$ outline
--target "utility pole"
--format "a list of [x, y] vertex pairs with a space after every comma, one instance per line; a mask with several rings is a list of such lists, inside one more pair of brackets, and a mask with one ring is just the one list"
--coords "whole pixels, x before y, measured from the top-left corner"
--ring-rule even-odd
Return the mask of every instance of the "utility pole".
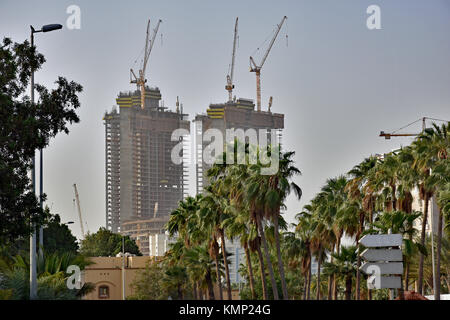
[[[37, 298], [37, 278], [36, 280], [37, 275], [36, 254], [36, 226], [33, 222], [32, 227], [32, 233], [30, 239], [30, 300], [33, 300]], [[36, 191], [35, 170], [35, 156], [33, 156], [32, 164], [32, 175], [33, 195]], [[31, 103], [34, 107], [34, 73], [32, 70], [31, 77]], [[34, 29], [31, 25], [31, 47], [35, 46], [34, 45]]]
[[[37, 274], [36, 251], [36, 225], [32, 222], [32, 231], [30, 239], [30, 300], [33, 300], [37, 298]], [[30, 25], [31, 32], [30, 39], [31, 47], [34, 47], [34, 33], [43, 32], [48, 32], [61, 29], [63, 25], [57, 24], [48, 24], [50, 25], [45, 25], [39, 30], [35, 30], [33, 26]], [[43, 204], [42, 198], [43, 186], [43, 151], [41, 148], [40, 153], [40, 207], [42, 210]], [[36, 192], [35, 165], [35, 156], [33, 156], [32, 163], [32, 188], [34, 195]], [[34, 70], [31, 70], [31, 105], [34, 106]], [[43, 240], [43, 230], [41, 226], [40, 231], [40, 253], [41, 257], [43, 256], [42, 252]]]

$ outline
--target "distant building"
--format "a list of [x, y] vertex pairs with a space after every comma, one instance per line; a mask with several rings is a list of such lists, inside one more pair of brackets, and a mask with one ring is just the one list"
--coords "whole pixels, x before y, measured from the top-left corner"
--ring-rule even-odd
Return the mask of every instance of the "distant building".
[[186, 193], [187, 169], [184, 164], [177, 164], [172, 161], [171, 156], [172, 149], [183, 140], [171, 141], [172, 133], [177, 129], [190, 129], [190, 123], [181, 108], [177, 105], [176, 111], [169, 111], [161, 101], [161, 94], [159, 88], [146, 87], [145, 98], [145, 109], [141, 108], [141, 97], [139, 89], [133, 92], [120, 92], [116, 100], [119, 110], [115, 106], [111, 112], [106, 112], [103, 118], [105, 126], [106, 214], [106, 225], [109, 230], [129, 235], [142, 244], [141, 252], [148, 252], [148, 236], [153, 233], [158, 232], [167, 221], [171, 211], [177, 207], [178, 203]]
[[158, 217], [147, 219], [132, 220], [122, 223], [121, 233], [128, 236], [135, 241], [138, 246], [141, 253], [145, 256], [153, 255], [150, 252], [150, 246], [149, 239], [151, 235], [164, 233], [166, 222], [167, 224], [167, 217]]
[[149, 236], [149, 254], [150, 256], [161, 257], [165, 255], [165, 254], [169, 249], [169, 245], [174, 242], [176, 241], [176, 240], [170, 237], [167, 233], [161, 233], [153, 234]]
[[229, 264], [230, 282], [233, 283], [240, 283], [245, 281], [239, 273], [240, 264], [246, 264], [245, 255], [244, 250], [240, 244], [239, 239], [236, 239], [233, 241], [226, 239], [225, 244], [227, 252], [231, 254], [228, 260]]
[[[234, 101], [220, 104], [211, 104], [207, 110], [206, 114], [197, 114], [194, 120], [195, 125], [196, 173], [196, 189], [197, 193], [201, 193], [208, 183], [206, 175], [206, 171], [211, 166], [205, 162], [203, 158], [203, 152], [205, 148], [211, 142], [203, 142], [204, 133], [209, 129], [217, 129], [222, 132], [224, 144], [226, 143], [226, 129], [253, 129], [257, 130], [262, 129], [268, 130], [275, 129], [277, 142], [281, 144], [281, 133], [284, 126], [284, 114], [274, 113], [267, 111], [255, 111], [255, 105], [252, 100], [240, 98]], [[270, 131], [266, 135], [270, 140]]]

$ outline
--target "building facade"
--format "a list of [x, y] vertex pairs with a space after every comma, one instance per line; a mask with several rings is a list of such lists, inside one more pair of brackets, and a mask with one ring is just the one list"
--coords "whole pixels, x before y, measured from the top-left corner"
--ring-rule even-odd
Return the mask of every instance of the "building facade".
[[91, 257], [92, 264], [86, 267], [82, 273], [82, 281], [91, 283], [95, 286], [95, 290], [82, 298], [85, 300], [123, 300], [123, 288], [125, 288], [125, 298], [131, 296], [135, 293], [132, 285], [139, 271], [144, 270], [148, 263], [150, 263], [155, 258], [140, 256], [128, 256], [124, 257]]
[[260, 130], [267, 130], [267, 140], [270, 144], [273, 129], [277, 143], [281, 144], [282, 131], [284, 128], [284, 114], [274, 113], [267, 111], [256, 111], [253, 100], [240, 98], [239, 99], [220, 104], [211, 104], [207, 110], [206, 114], [197, 114], [194, 120], [195, 128], [195, 153], [196, 175], [196, 192], [201, 193], [208, 183], [206, 175], [206, 170], [211, 167], [204, 158], [204, 151], [210, 143], [204, 139], [205, 133], [210, 129], [218, 129], [222, 133], [224, 146], [230, 141], [226, 141], [226, 133], [227, 129], [232, 129], [236, 130], [241, 129], [245, 131], [249, 129]]
[[121, 92], [116, 100], [118, 106], [104, 114], [105, 134], [106, 207], [106, 225], [109, 230], [132, 236], [137, 240], [135, 234], [141, 235], [148, 231], [146, 237], [148, 244], [148, 233], [161, 228], [161, 221], [167, 221], [170, 213], [184, 196], [186, 189], [187, 169], [183, 163], [179, 164], [173, 162], [171, 156], [173, 148], [183, 141], [183, 137], [172, 142], [172, 134], [177, 129], [190, 130], [190, 123], [187, 119], [187, 115], [178, 106], [174, 112], [167, 109], [161, 101], [161, 94], [159, 88], [146, 87], [145, 98], [145, 109], [141, 108], [140, 91], [128, 92]]

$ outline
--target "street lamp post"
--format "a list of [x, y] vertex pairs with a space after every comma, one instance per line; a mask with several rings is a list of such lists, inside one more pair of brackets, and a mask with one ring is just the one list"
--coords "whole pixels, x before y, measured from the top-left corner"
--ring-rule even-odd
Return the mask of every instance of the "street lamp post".
[[[33, 223], [32, 228], [32, 233], [30, 239], [30, 300], [36, 299], [37, 295], [37, 276], [36, 253], [36, 227]], [[59, 24], [48, 24], [50, 25], [45, 25], [39, 30], [35, 30], [31, 25], [31, 47], [35, 46], [34, 45], [34, 33], [43, 32], [48, 32], [60, 29], [63, 27]], [[43, 152], [41, 148], [40, 153], [40, 204], [41, 210], [43, 207], [42, 195], [43, 193]], [[33, 156], [32, 165], [32, 176], [33, 192], [36, 193], [35, 168], [35, 156]], [[34, 72], [32, 69], [31, 76], [31, 102], [34, 106]], [[40, 247], [39, 252], [42, 257], [43, 235], [43, 229], [41, 225], [39, 232], [39, 239]]]

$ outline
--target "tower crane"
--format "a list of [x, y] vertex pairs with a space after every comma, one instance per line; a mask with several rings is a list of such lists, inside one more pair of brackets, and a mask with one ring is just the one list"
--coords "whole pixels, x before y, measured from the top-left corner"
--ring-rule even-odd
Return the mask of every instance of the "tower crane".
[[150, 20], [149, 18], [147, 26], [145, 46], [143, 63], [141, 68], [138, 72], [139, 76], [136, 76], [135, 72], [130, 68], [130, 83], [135, 83], [141, 92], [141, 108], [144, 109], [145, 105], [145, 83], [148, 81], [145, 78], [145, 73], [148, 61], [159, 27], [162, 20], [160, 19], [157, 24], [155, 29], [153, 30], [153, 34], [150, 40]]
[[81, 230], [83, 238], [85, 237], [85, 233], [83, 224], [81, 210], [80, 205], [79, 196], [75, 182], [73, 185], [74, 189], [75, 197], [78, 210], [79, 219], [80, 221]]
[[261, 111], [261, 95], [260, 74], [261, 70], [273, 45], [284, 22], [287, 18], [287, 16], [284, 16], [281, 21], [277, 26], [276, 32], [275, 33], [270, 43], [268, 48], [263, 57], [259, 65], [256, 64], [252, 56], [250, 56], [250, 72], [255, 72], [256, 76], [257, 101], [257, 112]]
[[238, 29], [238, 16], [236, 19], [234, 31], [233, 49], [232, 53], [231, 68], [230, 72], [227, 76], [227, 83], [225, 87], [225, 88], [228, 92], [229, 96], [229, 101], [232, 101], [232, 91], [235, 86], [234, 87], [233, 80], [234, 69], [235, 61], [235, 57], [236, 45]]
[[445, 120], [444, 120], [426, 117], [423, 117], [419, 119], [390, 133], [387, 133], [383, 131], [382, 130], [378, 136], [383, 137], [387, 140], [388, 140], [392, 137], [402, 137], [413, 136], [417, 136], [421, 133], [395, 133], [405, 128], [410, 126], [415, 123], [422, 121], [422, 134], [426, 127], [426, 120], [432, 120], [436, 121], [449, 122]]

